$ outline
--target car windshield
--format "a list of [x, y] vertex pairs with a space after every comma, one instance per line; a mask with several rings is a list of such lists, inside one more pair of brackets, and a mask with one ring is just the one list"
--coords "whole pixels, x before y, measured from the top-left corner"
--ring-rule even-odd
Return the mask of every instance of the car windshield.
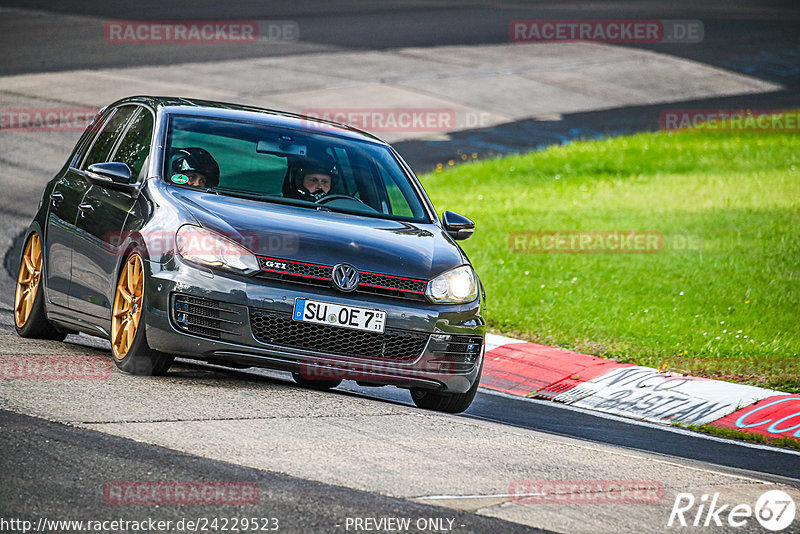
[[179, 115], [172, 115], [169, 124], [164, 176], [171, 183], [185, 187], [211, 189], [218, 193], [368, 216], [415, 222], [429, 222], [423, 203], [407, 175], [388, 147], [369, 142], [349, 139], [334, 135], [225, 119]]

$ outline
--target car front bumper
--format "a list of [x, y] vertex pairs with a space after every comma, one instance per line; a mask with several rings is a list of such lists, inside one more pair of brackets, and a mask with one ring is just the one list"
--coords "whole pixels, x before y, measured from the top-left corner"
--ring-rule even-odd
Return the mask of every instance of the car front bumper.
[[[465, 393], [479, 377], [484, 347], [485, 323], [480, 314], [480, 299], [465, 305], [436, 305], [426, 302], [357, 293], [345, 294], [331, 288], [229, 274], [189, 264], [173, 256], [166, 263], [146, 262], [146, 332], [149, 345], [156, 350], [216, 363], [262, 367], [298, 373], [309, 379], [329, 380], [349, 379], [372, 385], [395, 385], [401, 387], [420, 387], [456, 393]], [[326, 302], [384, 310], [387, 314], [385, 334], [372, 334], [339, 327], [298, 323], [291, 318], [294, 301], [299, 297]]]

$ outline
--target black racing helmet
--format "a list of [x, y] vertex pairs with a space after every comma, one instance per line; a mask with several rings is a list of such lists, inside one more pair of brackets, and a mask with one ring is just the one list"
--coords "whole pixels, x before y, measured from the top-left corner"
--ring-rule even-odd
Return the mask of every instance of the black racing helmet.
[[188, 148], [177, 149], [173, 154], [171, 158], [170, 169], [172, 174], [178, 174], [188, 171], [200, 173], [206, 176], [206, 187], [216, 187], [219, 183], [220, 170], [218, 164], [207, 150], [197, 147], [186, 147]]
[[[291, 172], [289, 196], [300, 199], [315, 202], [327, 195], [332, 194], [336, 186], [339, 175], [337, 167], [333, 161], [312, 160], [308, 159], [297, 163]], [[321, 192], [317, 193], [309, 191], [303, 185], [304, 178], [310, 174], [324, 174], [331, 177], [331, 188], [329, 192]]]

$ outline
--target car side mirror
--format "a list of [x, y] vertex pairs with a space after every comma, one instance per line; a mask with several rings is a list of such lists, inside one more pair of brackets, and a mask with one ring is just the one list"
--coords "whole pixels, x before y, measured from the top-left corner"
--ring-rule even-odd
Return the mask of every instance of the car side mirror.
[[136, 198], [139, 193], [139, 185], [130, 183], [131, 175], [131, 171], [127, 164], [118, 162], [107, 162], [105, 163], [97, 163], [89, 166], [85, 173], [86, 179], [92, 184], [125, 192]]
[[475, 227], [474, 222], [466, 217], [457, 213], [450, 211], [444, 211], [442, 215], [442, 222], [445, 230], [454, 240], [463, 240], [468, 238], [473, 234]]
[[129, 184], [131, 176], [131, 171], [127, 164], [116, 162], [107, 162], [105, 163], [97, 163], [89, 166], [87, 170], [87, 175], [96, 180], [109, 180], [118, 184]]

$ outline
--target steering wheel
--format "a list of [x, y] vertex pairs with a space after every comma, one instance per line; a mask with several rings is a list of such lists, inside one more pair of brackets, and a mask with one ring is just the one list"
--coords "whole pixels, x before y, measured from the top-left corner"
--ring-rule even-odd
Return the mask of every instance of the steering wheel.
[[356, 201], [362, 204], [367, 205], [363, 201], [355, 197], [343, 194], [335, 194], [331, 195], [327, 195], [323, 197], [316, 201], [317, 204], [324, 204], [334, 200], [340, 200], [338, 199]]

